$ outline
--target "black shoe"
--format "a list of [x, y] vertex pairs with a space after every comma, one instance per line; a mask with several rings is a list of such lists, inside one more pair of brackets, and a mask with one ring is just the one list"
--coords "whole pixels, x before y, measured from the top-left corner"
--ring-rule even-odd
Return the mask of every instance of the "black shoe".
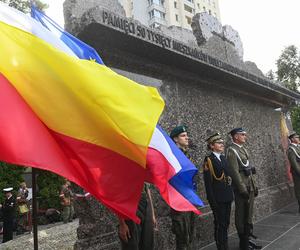
[[250, 240], [249, 241], [249, 246], [250, 246], [254, 249], [262, 249], [262, 246], [256, 244], [254, 241]]

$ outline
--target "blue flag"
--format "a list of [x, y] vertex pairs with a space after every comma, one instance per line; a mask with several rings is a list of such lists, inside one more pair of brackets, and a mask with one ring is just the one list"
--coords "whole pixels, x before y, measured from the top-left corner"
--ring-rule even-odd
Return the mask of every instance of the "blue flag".
[[32, 5], [31, 8], [31, 16], [58, 37], [80, 58], [82, 59], [93, 60], [100, 64], [104, 64], [101, 58], [98, 54], [95, 49], [85, 43], [67, 32], [56, 23], [53, 20], [43, 13], [36, 9], [34, 5]]

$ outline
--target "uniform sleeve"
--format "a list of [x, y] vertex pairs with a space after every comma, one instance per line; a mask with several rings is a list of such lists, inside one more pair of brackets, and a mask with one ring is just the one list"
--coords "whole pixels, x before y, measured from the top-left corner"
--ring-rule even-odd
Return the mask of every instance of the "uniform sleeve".
[[207, 162], [205, 161], [203, 169], [203, 174], [205, 187], [207, 196], [207, 200], [208, 200], [210, 204], [213, 203], [215, 203], [215, 199], [212, 187], [212, 179], [210, 171], [208, 167], [206, 166]]
[[288, 158], [291, 165], [291, 168], [296, 172], [299, 177], [300, 175], [300, 162], [297, 161], [297, 157], [295, 153], [294, 153], [292, 149], [289, 149], [288, 152]]
[[233, 150], [229, 148], [227, 152], [226, 158], [228, 163], [228, 172], [232, 179], [234, 185], [237, 189], [239, 193], [243, 193], [247, 192], [247, 190], [246, 185], [245, 185], [239, 172], [239, 166], [237, 157], [233, 151]]

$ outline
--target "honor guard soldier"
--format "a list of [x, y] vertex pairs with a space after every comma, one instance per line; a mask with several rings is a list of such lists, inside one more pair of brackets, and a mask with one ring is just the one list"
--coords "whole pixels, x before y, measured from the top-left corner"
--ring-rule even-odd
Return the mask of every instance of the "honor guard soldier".
[[[172, 231], [175, 235], [176, 239], [176, 250], [187, 250], [191, 249], [192, 239], [193, 241], [194, 223], [194, 212], [181, 212], [171, 209]], [[187, 128], [184, 126], [177, 126], [171, 131], [170, 136], [171, 138], [187, 157], [187, 152], [189, 144], [189, 140], [187, 132]]]
[[16, 210], [16, 203], [15, 199], [12, 194], [13, 189], [14, 188], [11, 187], [3, 189], [6, 199], [5, 197], [4, 203], [0, 205], [1, 209], [2, 209], [3, 221], [3, 243], [4, 243], [13, 239], [13, 233], [14, 225]]
[[217, 247], [218, 250], [228, 250], [228, 228], [230, 224], [231, 204], [233, 200], [233, 191], [231, 185], [231, 178], [228, 174], [228, 166], [227, 161], [224, 155], [224, 142], [221, 137], [219, 133], [217, 133], [210, 136], [207, 140], [207, 146], [211, 153], [205, 158], [204, 163], [204, 179], [207, 197], [209, 203], [213, 213], [214, 219], [214, 235]]
[[232, 145], [229, 146], [226, 156], [228, 163], [229, 174], [232, 179], [232, 184], [235, 196], [235, 223], [237, 231], [239, 236], [240, 242], [240, 250], [256, 249], [260, 249], [262, 247], [257, 245], [252, 241], [248, 240], [250, 236], [256, 238], [253, 234], [253, 211], [254, 199], [258, 194], [258, 189], [255, 183], [254, 176], [253, 176], [256, 172], [255, 168], [250, 164], [249, 159], [249, 154], [243, 146], [246, 141], [246, 131], [242, 128], [236, 128], [232, 130], [231, 129], [230, 134], [232, 138]]
[[298, 201], [299, 208], [298, 209], [298, 213], [300, 213], [300, 148], [299, 144], [300, 142], [299, 135], [296, 133], [292, 133], [289, 137], [290, 143], [287, 154], [288, 154], [288, 158], [291, 166], [291, 171], [293, 178], [294, 186], [295, 196]]

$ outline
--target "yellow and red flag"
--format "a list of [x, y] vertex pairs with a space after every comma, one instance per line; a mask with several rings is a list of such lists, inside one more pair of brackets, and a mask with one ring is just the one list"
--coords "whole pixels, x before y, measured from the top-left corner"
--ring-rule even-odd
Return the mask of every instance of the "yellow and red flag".
[[138, 221], [135, 213], [145, 178], [146, 155], [151, 137], [164, 106], [164, 102], [155, 88], [143, 86], [117, 74], [105, 66], [86, 60], [79, 59], [66, 53], [33, 34], [18, 27], [9, 24], [0, 20], [0, 160], [12, 163], [40, 168], [54, 172], [69, 179], [83, 188], [120, 215]]

